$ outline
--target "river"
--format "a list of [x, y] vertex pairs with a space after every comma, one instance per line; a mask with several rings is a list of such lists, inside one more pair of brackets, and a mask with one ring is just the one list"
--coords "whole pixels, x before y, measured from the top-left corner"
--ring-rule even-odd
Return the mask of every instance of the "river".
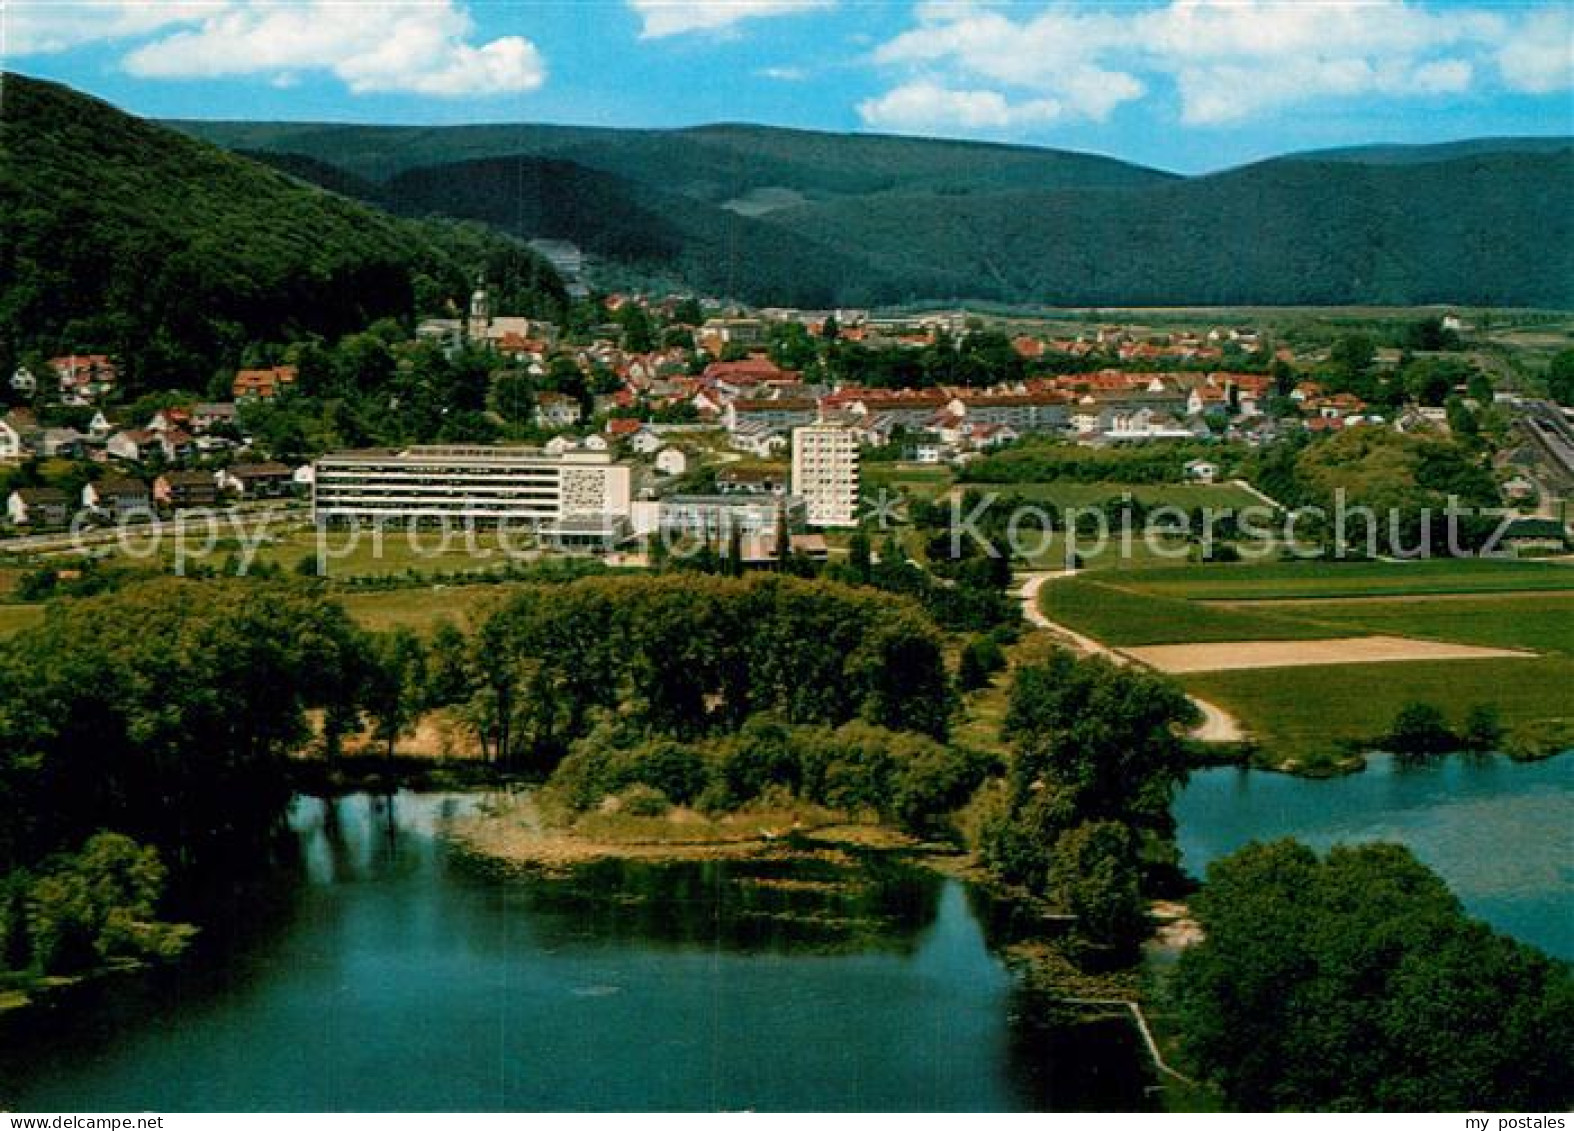
[[[0, 1107], [27, 1110], [815, 1110], [1119, 1110], [1151, 1106], [1149, 1068], [1129, 1024], [1071, 1018], [1024, 989], [992, 949], [989, 904], [960, 883], [887, 862], [856, 869], [820, 861], [654, 865], [607, 862], [558, 881], [502, 873], [458, 856], [439, 834], [474, 797], [402, 794], [395, 798], [300, 799], [292, 816], [301, 851], [295, 868], [269, 891], [236, 890], [191, 959], [170, 970], [96, 984], [51, 1010], [15, 1016], [0, 1029]], [[1441, 872], [1474, 914], [1554, 953], [1574, 958], [1574, 757], [1533, 764], [1456, 757], [1418, 768], [1378, 761], [1367, 773], [1323, 782], [1220, 768], [1199, 773], [1177, 801], [1181, 848], [1191, 870], [1249, 841], [1293, 834], [1321, 848], [1337, 840], [1400, 839]]]
[[1078, 1022], [1026, 992], [985, 942], [983, 903], [960, 884], [908, 867], [842, 868], [819, 863], [604, 864], [556, 881], [497, 874], [451, 853], [438, 833], [469, 799], [402, 794], [392, 804], [366, 797], [298, 802], [294, 820], [304, 852], [297, 879], [271, 900], [242, 899], [210, 930], [200, 953], [174, 970], [107, 983], [50, 1016], [27, 1018], [0, 1048], [0, 1105], [25, 1110], [592, 1110], [695, 1109], [1000, 1110], [1144, 1107], [1148, 1074], [1134, 1031], [1123, 1021]]
[[1516, 763], [1499, 756], [1452, 756], [1416, 764], [1374, 755], [1363, 773], [1322, 780], [1220, 767], [1195, 774], [1175, 804], [1184, 867], [1200, 877], [1210, 861], [1251, 841], [1293, 836], [1320, 850], [1336, 842], [1391, 840], [1408, 845], [1422, 861], [1440, 873], [1470, 912], [1500, 930], [1574, 962], [1574, 752], [1536, 763]]

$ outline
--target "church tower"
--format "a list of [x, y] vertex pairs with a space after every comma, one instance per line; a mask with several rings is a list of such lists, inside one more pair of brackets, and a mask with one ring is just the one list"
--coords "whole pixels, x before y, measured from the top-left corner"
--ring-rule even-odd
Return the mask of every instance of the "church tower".
[[484, 341], [491, 324], [490, 302], [483, 276], [477, 279], [477, 286], [471, 298], [468, 325], [468, 336], [475, 341]]

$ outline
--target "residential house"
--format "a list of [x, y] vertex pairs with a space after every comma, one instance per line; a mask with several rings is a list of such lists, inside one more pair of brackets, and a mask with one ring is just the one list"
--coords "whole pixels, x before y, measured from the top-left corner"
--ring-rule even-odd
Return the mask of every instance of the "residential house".
[[1503, 483], [1501, 488], [1504, 498], [1514, 503], [1536, 499], [1539, 493], [1535, 484], [1523, 475], [1516, 475]]
[[1498, 549], [1513, 552], [1516, 556], [1528, 553], [1561, 553], [1568, 549], [1568, 533], [1562, 522], [1551, 518], [1528, 517], [1516, 519], [1509, 523], [1499, 540]]
[[191, 427], [200, 434], [208, 432], [219, 426], [235, 427], [238, 422], [238, 412], [236, 404], [232, 402], [205, 402], [195, 405], [191, 410]]
[[749, 421], [741, 424], [729, 434], [729, 443], [734, 449], [762, 459], [768, 458], [785, 450], [788, 443], [787, 434], [775, 426], [761, 421]]
[[664, 476], [675, 476], [684, 474], [687, 470], [688, 458], [682, 450], [674, 447], [662, 448], [656, 455], [654, 465], [657, 473]]
[[10, 378], [9, 385], [14, 392], [23, 397], [30, 398], [37, 393], [38, 385], [37, 377], [25, 367], [18, 367]]
[[130, 461], [142, 461], [159, 457], [170, 463], [177, 463], [193, 457], [197, 450], [195, 440], [190, 434], [178, 429], [159, 432], [146, 429], [126, 429], [111, 435], [105, 443], [106, 453], [112, 458]]
[[25, 487], [13, 490], [8, 499], [7, 509], [10, 522], [15, 526], [42, 527], [56, 527], [65, 526], [69, 520], [71, 510], [69, 496], [61, 489], [49, 487]]
[[582, 416], [581, 404], [573, 397], [555, 392], [544, 392], [538, 395], [534, 416], [536, 424], [540, 427], [549, 429], [571, 427], [579, 423]]
[[718, 469], [716, 476], [717, 491], [722, 494], [763, 495], [781, 495], [787, 493], [788, 475], [786, 467], [741, 467], [733, 465]]
[[218, 499], [218, 486], [212, 473], [197, 471], [171, 471], [159, 476], [153, 483], [153, 497], [159, 505], [172, 509], [181, 509], [214, 505]]
[[664, 442], [660, 434], [647, 427], [643, 427], [630, 437], [629, 446], [638, 454], [647, 455], [657, 453], [662, 449]]
[[644, 429], [644, 424], [637, 419], [617, 417], [607, 420], [604, 429], [606, 435], [614, 441], [629, 441]]
[[1019, 433], [1051, 433], [1064, 431], [1070, 423], [1072, 397], [1066, 393], [1054, 390], [1024, 393], [965, 390], [954, 396], [946, 407], [949, 412], [971, 424], [990, 424], [1010, 426]]
[[46, 428], [39, 432], [34, 441], [34, 447], [38, 454], [46, 458], [75, 459], [82, 455], [87, 437], [71, 428]]
[[140, 479], [121, 477], [113, 477], [85, 485], [82, 492], [82, 505], [107, 519], [122, 521], [134, 516], [152, 516], [152, 495], [147, 484]]
[[243, 369], [238, 371], [232, 383], [232, 395], [236, 401], [272, 399], [296, 383], [298, 372], [295, 366], [277, 366], [263, 369]]
[[218, 473], [217, 483], [220, 488], [244, 499], [250, 499], [285, 496], [291, 493], [294, 483], [294, 470], [284, 464], [275, 462], [237, 463]]
[[725, 408], [724, 417], [725, 427], [733, 434], [746, 424], [762, 424], [774, 430], [784, 430], [813, 422], [818, 414], [818, 405], [813, 399], [780, 397], [767, 399], [741, 398], [731, 401]]
[[1184, 473], [1186, 478], [1195, 482], [1210, 484], [1215, 483], [1220, 471], [1218, 465], [1210, 461], [1199, 459], [1194, 459], [1184, 464]]
[[104, 355], [70, 355], [51, 359], [49, 364], [56, 377], [62, 403], [74, 406], [89, 405], [113, 390], [118, 380], [118, 371], [111, 359]]
[[17, 461], [23, 457], [25, 450], [22, 434], [10, 420], [5, 418], [0, 418], [0, 461]]

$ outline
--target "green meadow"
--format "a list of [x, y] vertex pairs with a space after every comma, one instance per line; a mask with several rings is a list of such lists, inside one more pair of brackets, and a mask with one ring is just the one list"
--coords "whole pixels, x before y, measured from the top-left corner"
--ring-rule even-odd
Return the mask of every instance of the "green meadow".
[[1378, 634], [1532, 651], [1531, 657], [1365, 663], [1187, 674], [1177, 677], [1187, 690], [1237, 715], [1259, 743], [1266, 762], [1281, 766], [1328, 767], [1340, 759], [1348, 746], [1370, 742], [1387, 731], [1402, 706], [1423, 701], [1441, 708], [1456, 727], [1473, 705], [1493, 705], [1510, 733], [1552, 735], [1574, 727], [1574, 568], [1547, 562], [1432, 561], [1415, 563], [1289, 563], [1110, 570], [1051, 582], [1041, 590], [1041, 606], [1050, 618], [1118, 648], [1160, 644], [1335, 638]]

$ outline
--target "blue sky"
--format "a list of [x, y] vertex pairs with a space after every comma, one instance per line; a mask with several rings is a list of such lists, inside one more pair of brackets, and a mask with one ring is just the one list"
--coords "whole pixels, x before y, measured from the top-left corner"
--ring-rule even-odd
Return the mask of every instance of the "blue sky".
[[537, 121], [618, 126], [677, 126], [723, 121], [1011, 141], [1099, 152], [1180, 171], [1205, 171], [1297, 149], [1374, 142], [1423, 142], [1506, 134], [1574, 134], [1574, 17], [1569, 4], [1399, 0], [1151, 0], [1121, 3], [960, 0], [363, 0], [101, 0], [0, 0], [0, 48], [8, 69], [55, 78], [148, 116], [435, 123]]

